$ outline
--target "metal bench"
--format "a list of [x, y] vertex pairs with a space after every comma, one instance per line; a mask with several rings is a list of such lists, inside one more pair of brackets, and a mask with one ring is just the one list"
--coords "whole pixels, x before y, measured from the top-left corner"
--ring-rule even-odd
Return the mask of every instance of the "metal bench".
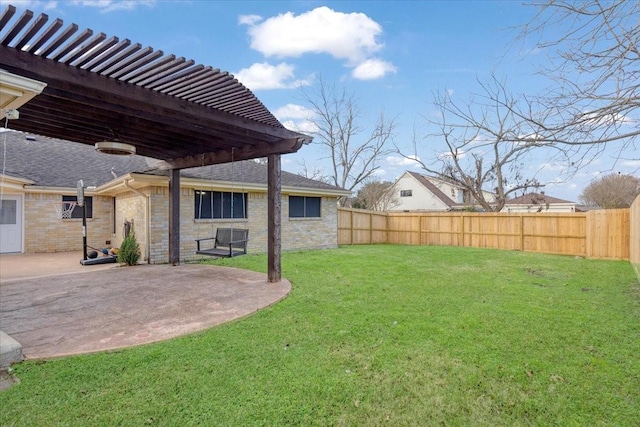
[[[196, 253], [198, 254], [221, 257], [231, 257], [243, 255], [247, 253], [248, 229], [226, 228], [217, 228], [215, 237], [196, 239], [197, 247]], [[213, 246], [208, 248], [204, 248], [202, 242], [208, 242], [213, 240]]]

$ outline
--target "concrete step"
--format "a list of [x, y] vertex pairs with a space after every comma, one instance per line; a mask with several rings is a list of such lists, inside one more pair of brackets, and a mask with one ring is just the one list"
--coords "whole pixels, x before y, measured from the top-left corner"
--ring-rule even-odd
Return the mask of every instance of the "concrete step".
[[23, 360], [22, 348], [21, 344], [4, 332], [0, 330], [0, 369], [6, 368], [10, 366], [11, 364], [19, 362]]

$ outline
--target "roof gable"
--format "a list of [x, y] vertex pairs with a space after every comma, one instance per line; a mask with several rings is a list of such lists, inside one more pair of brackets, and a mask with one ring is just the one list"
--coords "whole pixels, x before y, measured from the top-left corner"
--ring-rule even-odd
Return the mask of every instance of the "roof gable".
[[415, 172], [407, 171], [406, 173], [410, 175], [426, 188], [437, 198], [448, 207], [450, 208], [457, 205], [454, 201], [443, 192], [425, 176], [421, 174]]

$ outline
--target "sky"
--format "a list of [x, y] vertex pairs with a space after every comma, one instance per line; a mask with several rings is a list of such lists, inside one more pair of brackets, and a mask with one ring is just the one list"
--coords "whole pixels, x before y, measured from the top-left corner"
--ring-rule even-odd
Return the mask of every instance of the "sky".
[[[368, 131], [381, 113], [397, 122], [394, 144], [405, 153], [411, 153], [414, 128], [420, 130], [425, 120], [437, 111], [432, 102], [434, 92], [448, 93], [452, 100], [462, 105], [479, 91], [478, 80], [487, 81], [492, 74], [505, 81], [512, 92], [535, 94], [545, 90], [545, 82], [535, 74], [545, 59], [530, 44], [513, 42], [521, 27], [535, 15], [536, 9], [516, 1], [285, 1], [235, 1], [85, 0], [69, 1], [0, 0], [2, 10], [9, 2], [22, 10], [27, 8], [92, 30], [135, 42], [229, 72], [250, 89], [286, 127], [302, 131], [309, 128], [309, 114], [300, 90], [316, 86], [320, 77], [326, 82], [354, 94], [362, 112], [360, 125]], [[618, 159], [619, 149], [614, 144], [575, 174], [567, 175], [563, 166], [549, 161], [549, 156], [543, 152], [529, 157], [521, 172], [548, 184], [545, 188], [546, 194], [577, 202], [583, 188], [598, 175], [614, 172], [638, 174], [640, 162], [636, 153], [626, 152]], [[320, 146], [312, 144], [295, 153], [283, 156], [282, 169], [295, 173], [318, 168], [328, 175], [330, 164]], [[416, 163], [391, 152], [380, 161], [376, 179], [392, 181], [407, 170], [421, 171]], [[432, 136], [421, 143], [417, 156], [425, 163], [443, 153], [442, 142]]]

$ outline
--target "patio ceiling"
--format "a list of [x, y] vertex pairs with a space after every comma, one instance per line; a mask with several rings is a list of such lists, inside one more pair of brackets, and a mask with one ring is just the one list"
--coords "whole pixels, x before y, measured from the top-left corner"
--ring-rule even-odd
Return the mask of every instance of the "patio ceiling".
[[0, 17], [0, 68], [15, 74], [46, 83], [46, 89], [20, 108], [20, 118], [11, 122], [10, 128], [90, 145], [103, 141], [117, 141], [136, 146], [137, 154], [164, 160], [166, 168], [179, 169], [294, 152], [312, 138], [286, 129], [251, 92], [228, 73], [156, 50], [87, 29], [82, 31], [74, 24], [65, 27], [59, 18], [50, 22], [46, 14], [35, 15], [30, 9], [17, 16], [15, 7], [9, 4]]

